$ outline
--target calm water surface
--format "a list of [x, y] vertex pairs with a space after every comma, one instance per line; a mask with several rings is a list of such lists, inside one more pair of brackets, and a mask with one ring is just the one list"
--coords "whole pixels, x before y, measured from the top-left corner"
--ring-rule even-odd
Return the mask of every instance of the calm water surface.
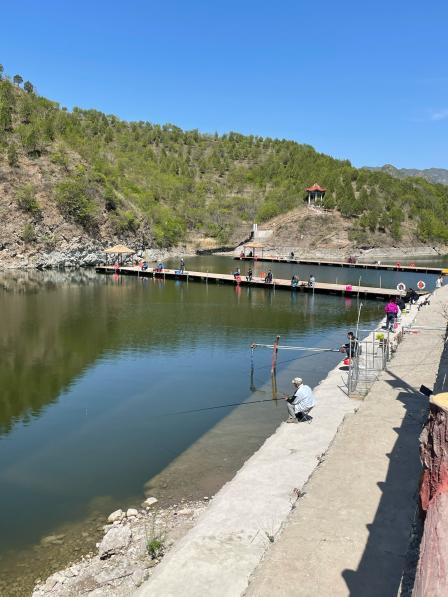
[[[270, 350], [256, 349], [252, 376], [249, 347], [252, 341], [271, 344], [277, 333], [285, 344], [336, 348], [356, 321], [358, 304], [350, 299], [258, 289], [237, 289], [229, 286], [97, 275], [93, 272], [17, 272], [0, 275], [0, 310], [2, 314], [0, 380], [0, 594], [27, 595], [36, 577], [43, 577], [93, 546], [106, 515], [118, 506], [139, 505], [145, 495], [156, 495], [162, 503], [213, 494], [263, 442], [286, 416], [284, 405], [274, 401], [195, 412], [186, 411], [271, 398]], [[290, 377], [299, 374], [314, 386], [341, 360], [338, 354], [287, 353], [280, 353], [279, 390], [290, 391]], [[216, 257], [187, 259], [187, 268], [226, 272], [237, 262]], [[364, 327], [373, 327], [382, 315], [384, 304], [365, 300], [360, 319]], [[59, 543], [46, 545], [41, 540], [52, 533], [65, 536]]]

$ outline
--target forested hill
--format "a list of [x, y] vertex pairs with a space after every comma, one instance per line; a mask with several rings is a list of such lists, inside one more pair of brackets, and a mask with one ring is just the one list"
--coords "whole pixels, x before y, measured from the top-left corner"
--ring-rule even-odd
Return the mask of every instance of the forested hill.
[[416, 177], [420, 177], [432, 182], [448, 185], [448, 169], [438, 168], [432, 168], [417, 170], [419, 169], [397, 168], [391, 164], [387, 164], [380, 167], [368, 167], [368, 169], [376, 171], [382, 171], [392, 175], [393, 176], [399, 178]]
[[315, 182], [326, 187], [325, 209], [341, 212], [335, 220], [348, 222], [352, 244], [410, 243], [415, 242], [445, 243], [448, 239], [448, 188], [419, 178], [397, 179], [384, 172], [356, 169], [347, 161], [340, 161], [315, 151], [312, 147], [291, 141], [230, 133], [223, 135], [184, 131], [172, 124], [158, 125], [147, 122], [126, 122], [95, 110], [67, 109], [38, 95], [31, 84], [17, 75], [11, 80], [0, 72], [0, 205], [2, 221], [0, 248], [8, 254], [57, 250], [61, 243], [122, 240], [143, 247], [154, 246], [167, 247], [193, 237], [211, 237], [221, 244], [229, 241], [242, 222], [264, 222], [303, 205], [305, 187]]

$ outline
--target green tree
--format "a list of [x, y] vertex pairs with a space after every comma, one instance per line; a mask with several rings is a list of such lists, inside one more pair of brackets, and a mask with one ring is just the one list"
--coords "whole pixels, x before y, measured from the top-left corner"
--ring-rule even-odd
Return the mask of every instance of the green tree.
[[97, 211], [96, 205], [94, 201], [94, 190], [90, 185], [87, 179], [82, 176], [77, 176], [63, 181], [58, 184], [55, 189], [56, 200], [62, 213], [66, 215], [82, 226], [86, 228], [92, 227], [95, 223]]
[[15, 144], [16, 143], [11, 143], [8, 147], [7, 153], [7, 157], [8, 163], [10, 167], [14, 167], [18, 166], [18, 155], [17, 148]]
[[0, 64], [0, 82], [3, 78], [4, 68], [2, 64]]
[[32, 223], [27, 223], [22, 230], [21, 239], [26, 243], [30, 243], [35, 241], [36, 239], [36, 234], [35, 229]]
[[34, 87], [30, 81], [26, 81], [23, 87], [26, 93], [32, 94], [34, 91]]
[[41, 209], [37, 200], [35, 187], [31, 184], [26, 184], [17, 191], [16, 198], [19, 208], [34, 215], [40, 215]]
[[13, 81], [16, 86], [20, 86], [22, 84], [23, 80], [23, 79], [19, 74], [17, 74], [13, 76]]

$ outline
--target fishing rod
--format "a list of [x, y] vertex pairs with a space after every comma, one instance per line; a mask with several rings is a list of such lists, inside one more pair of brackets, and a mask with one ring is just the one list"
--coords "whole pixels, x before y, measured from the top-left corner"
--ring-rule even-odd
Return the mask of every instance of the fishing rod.
[[[260, 403], [277, 401], [282, 400], [286, 397], [290, 397], [286, 394], [282, 393], [283, 394], [281, 398], [273, 397], [268, 399], [258, 400], [246, 402], [242, 402], [232, 403], [201, 408], [182, 411], [178, 411], [170, 414], [170, 415], [175, 415], [195, 413], [212, 410], [237, 406], [246, 406]], [[262, 391], [261, 389], [256, 391]]]
[[254, 343], [251, 345], [251, 349], [254, 349], [258, 347], [265, 348], [269, 348], [273, 349], [275, 348], [279, 350], [293, 350], [314, 352], [318, 353], [319, 352], [339, 352], [339, 349], [327, 348], [318, 348], [298, 346], [271, 345], [265, 344]]

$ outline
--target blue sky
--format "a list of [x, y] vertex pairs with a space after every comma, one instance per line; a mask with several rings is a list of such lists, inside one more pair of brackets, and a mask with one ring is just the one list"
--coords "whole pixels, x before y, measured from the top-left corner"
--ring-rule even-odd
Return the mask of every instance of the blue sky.
[[35, 84], [38, 92], [68, 107], [96, 108], [125, 119], [170, 122], [187, 129], [195, 128], [208, 132], [235, 131], [297, 140], [337, 157], [350, 159], [356, 166], [392, 163], [401, 167], [448, 167], [448, 3], [441, 0], [426, 2], [394, 0], [385, 1], [285, 0], [257, 1], [171, 0], [85, 1], [23, 0], [4, 3], [1, 10], [0, 61], [9, 75], [18, 73]]

